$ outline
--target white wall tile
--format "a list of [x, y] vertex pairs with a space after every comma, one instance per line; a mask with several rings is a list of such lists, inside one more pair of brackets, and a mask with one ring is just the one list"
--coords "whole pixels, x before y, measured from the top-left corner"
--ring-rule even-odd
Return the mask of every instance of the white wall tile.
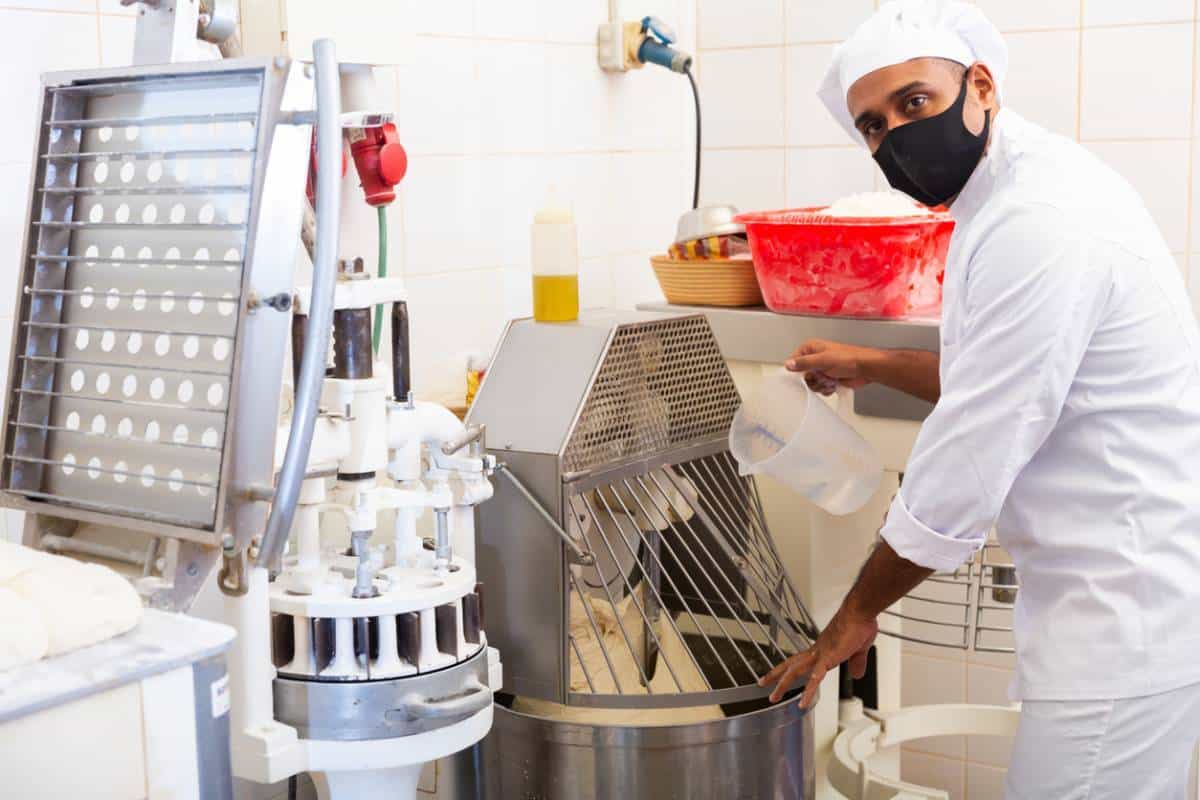
[[[94, 13], [97, 9], [96, 0], [5, 0], [3, 6], [7, 8], [26, 9], [38, 11], [57, 11], [87, 13]], [[103, 0], [102, 4], [119, 6], [119, 0]]]
[[580, 270], [579, 283], [580, 306], [585, 309], [594, 308], [608, 308], [614, 305], [615, 291], [612, 260], [608, 258], [592, 258], [583, 260]]
[[490, 38], [520, 38], [520, 40], [541, 40], [547, 35], [541, 12], [541, 0], [475, 0], [475, 35]]
[[397, 127], [403, 143], [413, 157], [429, 154], [467, 154], [480, 152], [484, 130], [480, 122], [480, 86], [476, 43], [469, 39], [441, 39], [417, 37], [414, 42], [414, 57], [409, 64], [397, 68]]
[[704, 133], [706, 146], [718, 147], [778, 146], [784, 144], [784, 113], [783, 48], [770, 48], [704, 52], [699, 61], [699, 84], [706, 115]]
[[411, 319], [414, 392], [422, 399], [459, 402], [464, 390], [466, 357], [472, 352], [491, 352], [507, 320], [504, 305], [495, 301], [505, 293], [504, 270], [494, 269], [447, 274], [413, 276], [407, 282]]
[[614, 192], [611, 225], [614, 243], [619, 252], [634, 253], [647, 257], [651, 254], [664, 252], [673, 240], [679, 216], [691, 207], [692, 183], [692, 159], [681, 153], [668, 157], [660, 153], [617, 153], [612, 158]]
[[1192, 147], [1190, 208], [1190, 248], [1193, 253], [1200, 252], [1200, 138], [1193, 140]]
[[[966, 702], [965, 669], [963, 663], [907, 654], [902, 656], [901, 679], [901, 706], [909, 706]], [[910, 748], [923, 752], [962, 759], [965, 754], [965, 739], [961, 736], [922, 739], [909, 743]]]
[[477, 0], [475, 11], [476, 33], [479, 37], [532, 40], [540, 40], [545, 38], [545, 29], [542, 16], [543, 6], [542, 0]]
[[504, 288], [503, 299], [504, 316], [509, 319], [527, 318], [533, 316], [532, 287], [532, 274], [528, 265], [521, 267], [504, 268], [503, 273]]
[[[551, 152], [592, 151], [607, 149], [612, 139], [615, 121], [611, 112], [615, 85], [624, 79], [606, 73], [598, 68], [594, 51], [590, 48], [571, 46], [551, 46], [547, 51], [545, 78], [547, 95], [547, 124], [546, 145]], [[625, 78], [630, 81], [640, 81], [641, 75]]]
[[1133, 184], [1156, 220], [1172, 252], [1183, 252], [1187, 245], [1188, 205], [1188, 165], [1192, 148], [1189, 141], [1158, 142], [1096, 142], [1088, 145], [1090, 149]]
[[847, 38], [874, 12], [876, 4], [873, 0], [839, 0], [835, 4], [825, 0], [786, 0], [787, 43], [821, 42], [839, 42]]
[[1012, 108], [1026, 118], [1055, 132], [1073, 139], [1077, 135], [1079, 71], [1079, 35], [1075, 30], [1045, 32], [1015, 33], [1006, 36], [1010, 50], [1010, 67], [1002, 97], [1002, 104]]
[[903, 780], [925, 787], [938, 789], [948, 792], [950, 800], [965, 800], [965, 765], [963, 761], [918, 753], [907, 749], [902, 751], [901, 762], [901, 776]]
[[648, 256], [624, 254], [612, 258], [612, 273], [614, 288], [613, 305], [618, 308], [632, 309], [641, 303], [652, 302], [662, 302], [664, 298], [653, 272]]
[[0, 86], [0, 106], [8, 109], [7, 124], [0, 128], [0, 161], [25, 163], [32, 157], [35, 139], [37, 106], [40, 89], [39, 75], [46, 71], [93, 67], [99, 63], [98, 40], [98, 19], [96, 15], [44, 13], [16, 10], [0, 10], [0, 25], [7, 45], [4, 56], [6, 69], [4, 80]]
[[1084, 0], [1084, 9], [1083, 24], [1087, 26], [1182, 21], [1190, 21], [1195, 17], [1194, 0], [1140, 0], [1133, 2], [1126, 0]]
[[1200, 253], [1193, 253], [1189, 259], [1189, 277], [1188, 284], [1194, 313], [1200, 319]]
[[700, 49], [761, 45], [782, 44], [784, 33], [784, 0], [697, 0], [697, 21]]
[[474, 13], [475, 15], [474, 0], [438, 0], [431, 2], [425, 1], [410, 3], [410, 11], [412, 18], [413, 30], [418, 33], [447, 34], [466, 36], [472, 35], [475, 29]]
[[[1193, 52], [1193, 25], [1178, 24], [1084, 30], [1082, 51], [1083, 69], [1081, 135], [1083, 139], [1154, 138], [1184, 138], [1190, 135]], [[1131, 64], [1153, 64], [1153, 80], [1145, 80], [1145, 71], [1131, 68]]]
[[1074, 27], [1079, 24], [1080, 12], [1080, 0], [976, 0], [976, 4], [980, 6], [990, 20], [1002, 31]]
[[545, 150], [547, 121], [545, 72], [546, 68], [546, 46], [502, 41], [479, 41], [478, 46], [480, 119], [482, 148], [485, 153], [537, 152]]
[[875, 187], [874, 179], [878, 169], [867, 150], [863, 147], [849, 146], [848, 147], [798, 148], [788, 149], [787, 182], [787, 206], [799, 207], [827, 205], [849, 194], [872, 191]]
[[596, 39], [598, 26], [607, 21], [607, 0], [572, 0], [568, 3], [561, 0], [542, 0], [542, 15], [546, 38], [551, 42], [565, 42], [594, 45]]
[[[608, 127], [610, 131], [608, 146], [614, 150], [637, 150], [674, 149], [683, 146], [691, 148], [694, 141], [694, 103], [688, 82], [682, 76], [661, 68], [647, 67], [639, 71], [613, 75], [602, 73], [600, 79], [606, 84], [609, 94]], [[704, 136], [709, 137], [714, 125], [720, 125], [719, 118], [714, 120], [713, 106], [706, 107]], [[701, 80], [702, 97], [705, 90]]]
[[405, 270], [408, 275], [420, 275], [481, 266], [484, 254], [483, 236], [499, 236], [499, 223], [485, 228], [482, 212], [483, 180], [482, 159], [474, 157], [426, 157], [414, 161], [403, 184], [405, 221], [404, 226]]
[[530, 226], [538, 209], [544, 206], [549, 198], [545, 176], [545, 158], [532, 156], [498, 156], [485, 158], [482, 163], [482, 181], [484, 192], [481, 198], [482, 228], [480, 234], [488, 239], [480, 243], [479, 265], [528, 266], [530, 262]]
[[[1012, 671], [974, 664], [969, 664], [967, 668], [967, 702], [974, 704], [997, 705], [1009, 705], [1008, 687], [1012, 677]], [[971, 736], [967, 738], [967, 760], [1004, 768], [1007, 764], [1012, 747], [1012, 737]]]
[[100, 65], [107, 67], [125, 66], [132, 64], [136, 26], [136, 18], [129, 16], [114, 16], [106, 15], [99, 18]]
[[786, 205], [785, 179], [786, 151], [781, 148], [766, 150], [707, 151], [704, 155], [702, 171], [701, 204], [733, 204], [743, 211], [777, 209]]
[[578, 233], [581, 258], [586, 259], [608, 255], [619, 243], [613, 222], [613, 193], [616, 189], [612, 172], [612, 156], [607, 153], [559, 156], [547, 158], [543, 164], [547, 198], [552, 193], [556, 202], [572, 208]]
[[966, 769], [966, 797], [970, 800], [1004, 800], [1006, 770], [972, 763], [968, 763]]
[[24, 516], [24, 512], [18, 510], [8, 509], [4, 509], [3, 513], [4, 523], [8, 540], [14, 543], [20, 543], [22, 539]]
[[821, 145], [842, 145], [854, 143], [815, 95], [831, 59], [833, 46], [824, 44], [792, 45], [786, 48], [787, 74], [786, 88], [787, 104], [787, 141], [790, 146]]

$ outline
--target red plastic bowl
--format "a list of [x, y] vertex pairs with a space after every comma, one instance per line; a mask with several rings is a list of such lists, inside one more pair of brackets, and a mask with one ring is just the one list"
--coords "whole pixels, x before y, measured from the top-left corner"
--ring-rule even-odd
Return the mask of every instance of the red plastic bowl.
[[767, 307], [781, 313], [894, 318], [940, 315], [942, 280], [954, 222], [948, 213], [940, 211], [929, 217], [837, 218], [817, 213], [821, 207], [740, 214], [735, 220], [745, 224], [755, 270]]

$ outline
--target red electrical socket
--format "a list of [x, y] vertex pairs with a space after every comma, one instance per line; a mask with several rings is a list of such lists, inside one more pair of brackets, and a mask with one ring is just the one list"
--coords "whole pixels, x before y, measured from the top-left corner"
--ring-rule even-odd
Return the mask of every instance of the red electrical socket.
[[389, 204], [395, 200], [394, 188], [405, 176], [408, 164], [407, 155], [399, 140], [395, 125], [390, 122], [378, 127], [351, 129], [347, 132], [350, 148], [368, 205], [375, 207]]

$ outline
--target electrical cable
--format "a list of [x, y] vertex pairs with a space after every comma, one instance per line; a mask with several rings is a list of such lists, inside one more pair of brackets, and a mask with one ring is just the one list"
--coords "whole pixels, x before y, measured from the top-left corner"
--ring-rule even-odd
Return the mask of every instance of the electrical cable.
[[689, 64], [685, 67], [684, 72], [688, 79], [694, 96], [696, 124], [695, 149], [694, 186], [693, 193], [693, 209], [698, 208], [700, 195], [702, 148], [701, 142], [702, 122], [700, 97], [697, 84]]
[[297, 800], [298, 792], [298, 775], [293, 775], [288, 778], [287, 795], [288, 800]]
[[[388, 244], [386, 206], [377, 206], [378, 220], [378, 277], [384, 279], [387, 275], [387, 250]], [[377, 356], [380, 348], [384, 306], [380, 304], [375, 307], [375, 313], [373, 333], [373, 352]]]

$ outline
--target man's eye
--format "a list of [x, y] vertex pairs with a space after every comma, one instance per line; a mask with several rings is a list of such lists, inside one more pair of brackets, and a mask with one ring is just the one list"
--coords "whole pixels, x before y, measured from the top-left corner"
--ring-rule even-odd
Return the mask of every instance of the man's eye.
[[908, 99], [906, 103], [906, 110], [911, 111], [916, 110], [927, 104], [928, 100], [928, 97], [924, 95], [917, 95]]
[[864, 125], [863, 130], [863, 134], [868, 137], [878, 134], [882, 129], [881, 123], [877, 122], [871, 122]]

